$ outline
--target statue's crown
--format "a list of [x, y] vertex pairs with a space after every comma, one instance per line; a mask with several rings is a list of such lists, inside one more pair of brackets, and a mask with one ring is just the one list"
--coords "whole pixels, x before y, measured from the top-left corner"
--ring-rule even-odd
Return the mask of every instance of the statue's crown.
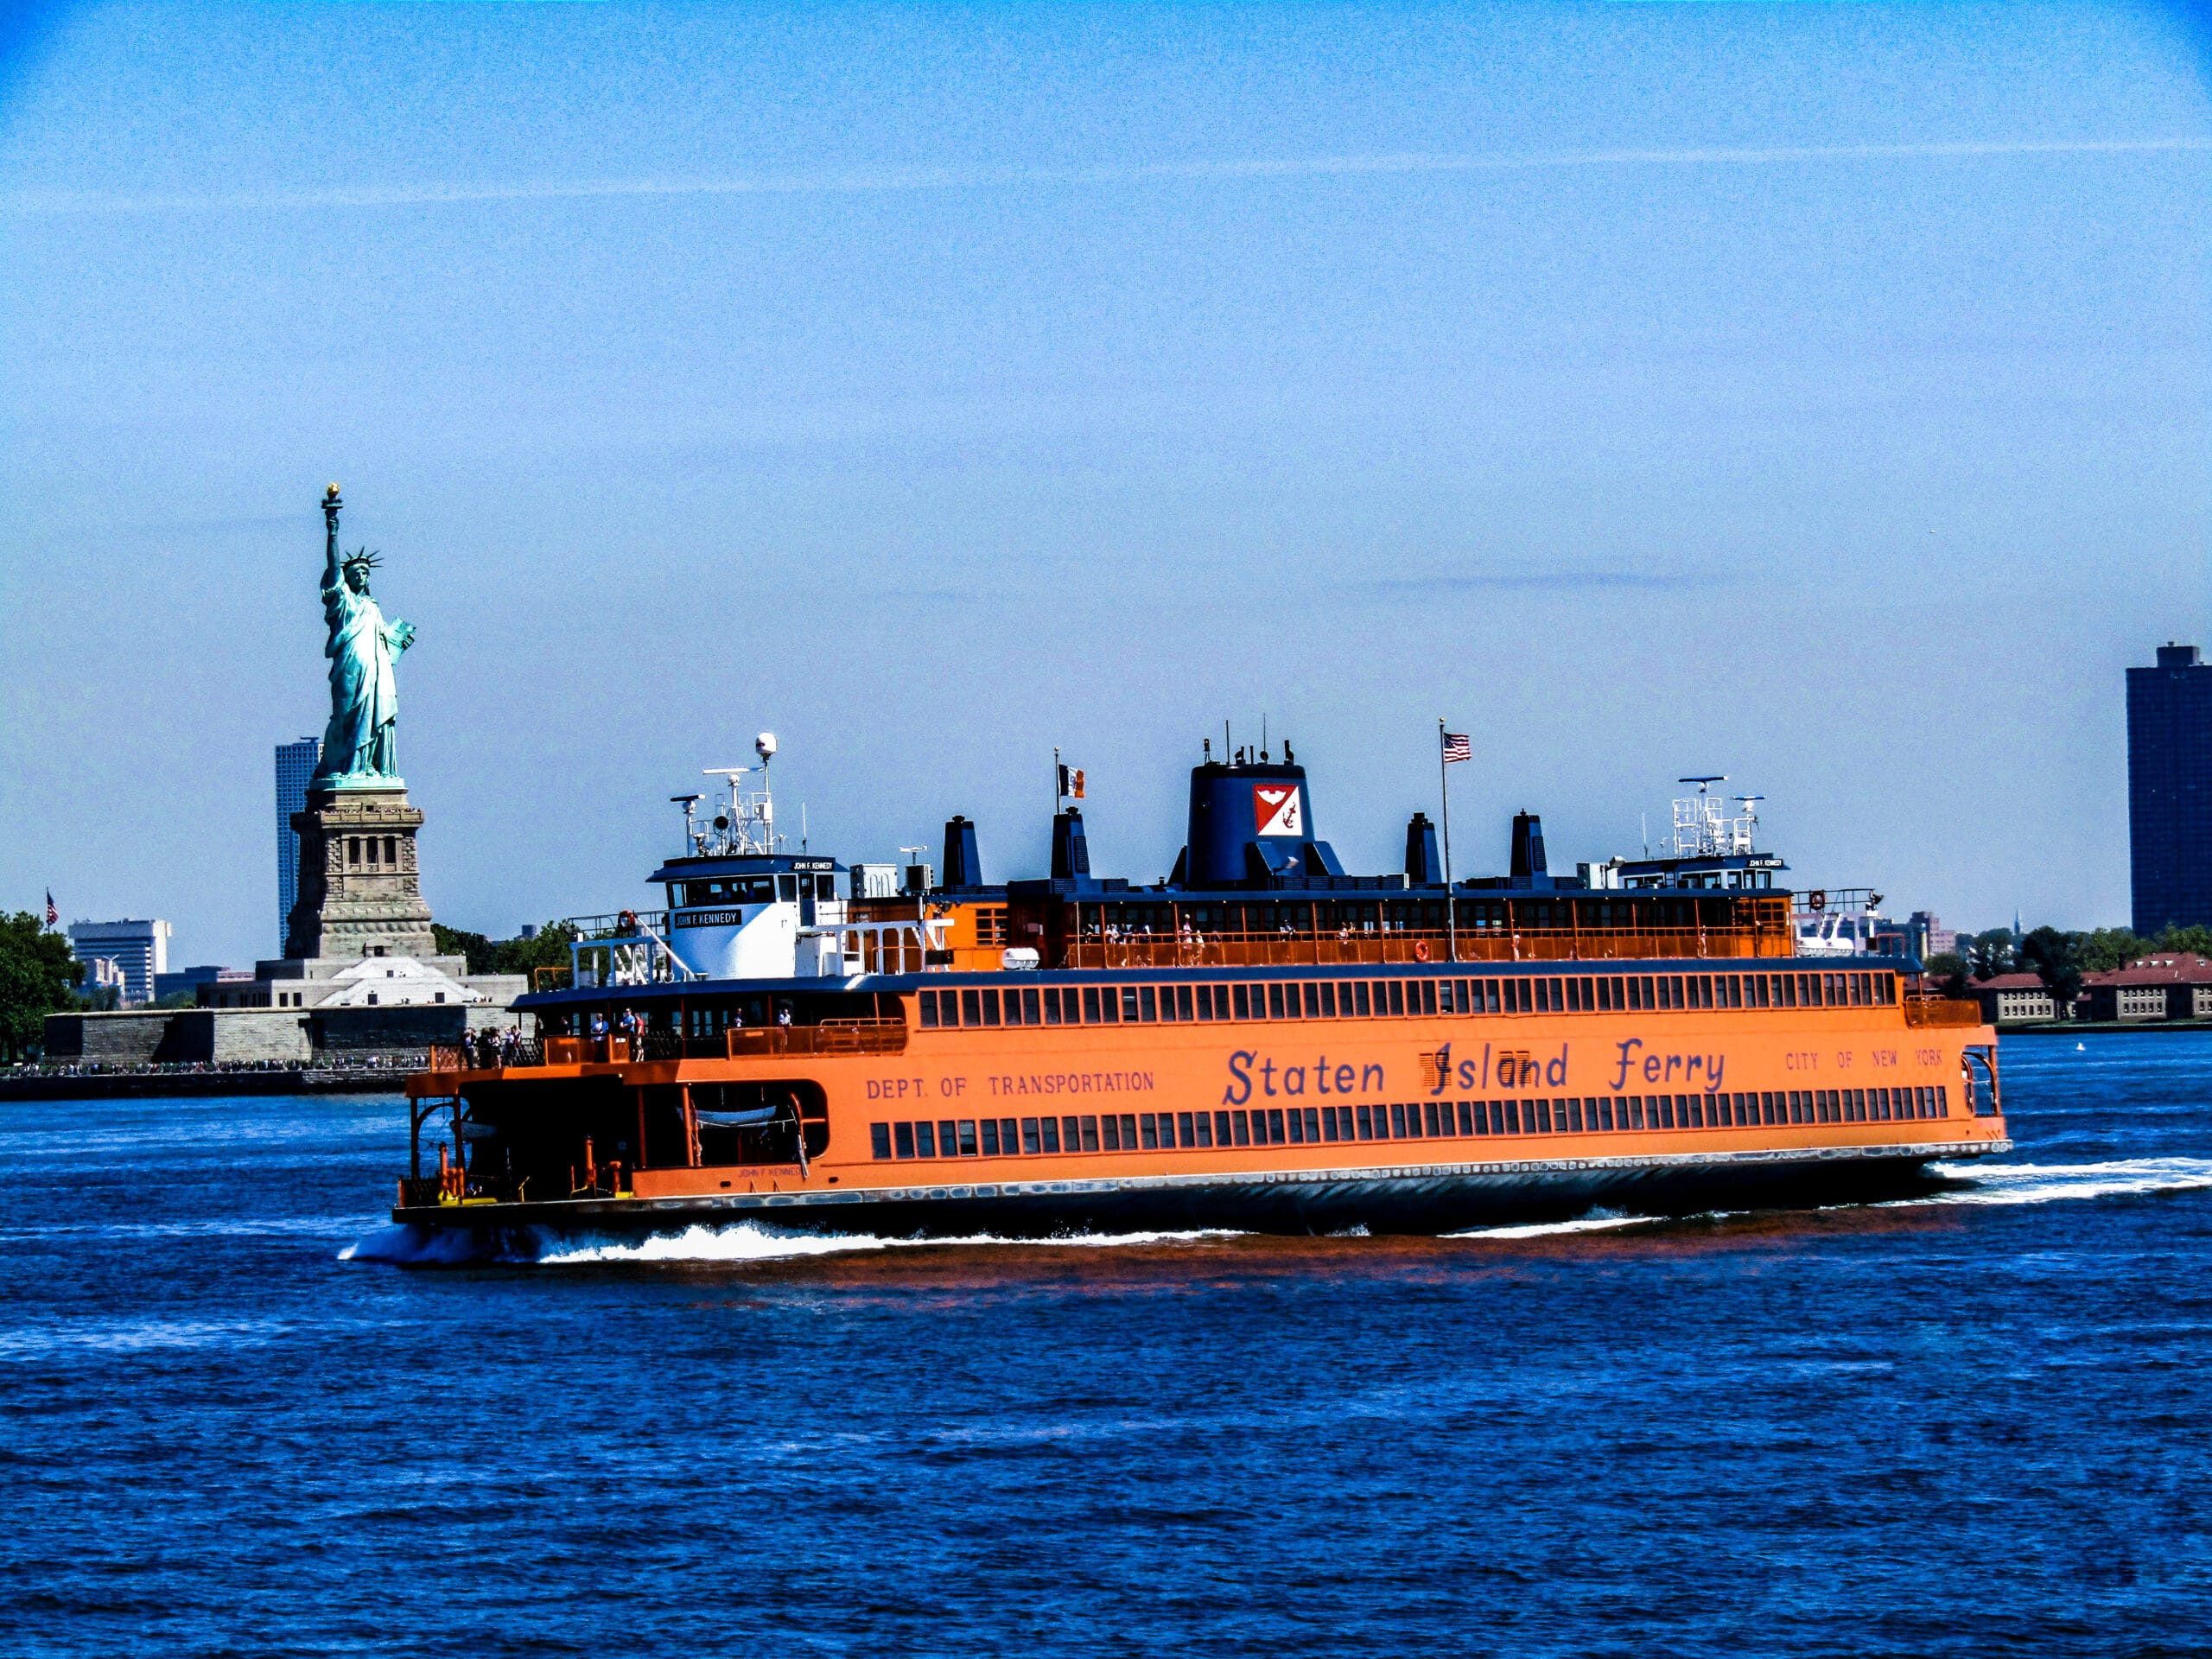
[[381, 563], [379, 553], [363, 548], [341, 562], [344, 569], [359, 569], [365, 571], [378, 568]]

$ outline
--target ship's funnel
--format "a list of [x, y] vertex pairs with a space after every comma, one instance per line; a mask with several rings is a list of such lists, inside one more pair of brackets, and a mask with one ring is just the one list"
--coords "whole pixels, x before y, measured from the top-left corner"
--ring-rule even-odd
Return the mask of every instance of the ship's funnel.
[[1408, 824], [1404, 869], [1411, 887], [1441, 886], [1444, 880], [1436, 829], [1424, 812], [1415, 812]]
[[1185, 884], [1192, 888], [1244, 887], [1254, 868], [1268, 873], [1304, 868], [1309, 861], [1305, 849], [1315, 836], [1304, 768], [1294, 764], [1225, 764], [1211, 761], [1192, 770], [1187, 843], [1182, 869]]
[[945, 823], [942, 887], [946, 889], [960, 889], [982, 886], [982, 876], [976, 826], [963, 815], [956, 815]]
[[1070, 807], [1055, 815], [1052, 830], [1051, 874], [1055, 879], [1087, 878], [1090, 873], [1085, 830], [1079, 808]]
[[1540, 815], [1523, 811], [1516, 814], [1513, 820], [1510, 878], [1517, 885], [1548, 885], [1548, 881], [1537, 880], [1548, 875]]

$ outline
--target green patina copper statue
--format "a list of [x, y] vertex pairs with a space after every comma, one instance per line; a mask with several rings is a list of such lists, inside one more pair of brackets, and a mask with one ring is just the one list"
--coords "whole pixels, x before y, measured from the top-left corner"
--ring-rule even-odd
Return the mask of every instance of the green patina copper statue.
[[397, 692], [394, 664], [415, 639], [411, 624], [385, 618], [370, 592], [370, 574], [379, 560], [365, 549], [341, 560], [338, 543], [339, 486], [334, 483], [326, 491], [327, 556], [321, 588], [328, 636], [324, 652], [330, 661], [331, 714], [313, 787], [401, 786], [396, 760]]

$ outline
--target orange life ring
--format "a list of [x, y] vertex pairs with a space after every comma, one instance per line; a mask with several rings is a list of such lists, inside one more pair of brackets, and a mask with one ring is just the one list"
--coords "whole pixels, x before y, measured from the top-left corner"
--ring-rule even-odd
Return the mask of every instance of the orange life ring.
[[633, 933], [637, 931], [639, 925], [639, 918], [633, 911], [625, 909], [619, 913], [617, 919], [619, 931], [627, 933]]
[[1808, 907], [1815, 913], [1823, 912], [1827, 906], [1827, 900], [1825, 890], [1813, 890], [1808, 894], [1807, 900]]
[[1424, 963], [1427, 962], [1431, 956], [1431, 947], [1426, 940], [1416, 940], [1414, 945], [1414, 954], [1416, 960]]

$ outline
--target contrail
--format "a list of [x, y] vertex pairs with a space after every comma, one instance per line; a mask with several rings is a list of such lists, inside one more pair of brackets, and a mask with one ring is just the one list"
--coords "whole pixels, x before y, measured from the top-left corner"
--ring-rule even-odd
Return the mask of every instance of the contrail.
[[395, 185], [321, 190], [136, 195], [39, 189], [0, 192], [0, 213], [24, 215], [181, 213], [392, 207], [606, 199], [938, 192], [1044, 186], [1112, 185], [1332, 176], [1438, 175], [1612, 167], [1771, 165], [1797, 162], [2118, 155], [2202, 151], [2212, 147], [2212, 138], [2183, 137], [2110, 141], [1999, 141], [1854, 145], [1625, 149], [1463, 155], [1426, 153], [1270, 160], [1191, 161], [1065, 168], [885, 168], [728, 178], [605, 180]]

